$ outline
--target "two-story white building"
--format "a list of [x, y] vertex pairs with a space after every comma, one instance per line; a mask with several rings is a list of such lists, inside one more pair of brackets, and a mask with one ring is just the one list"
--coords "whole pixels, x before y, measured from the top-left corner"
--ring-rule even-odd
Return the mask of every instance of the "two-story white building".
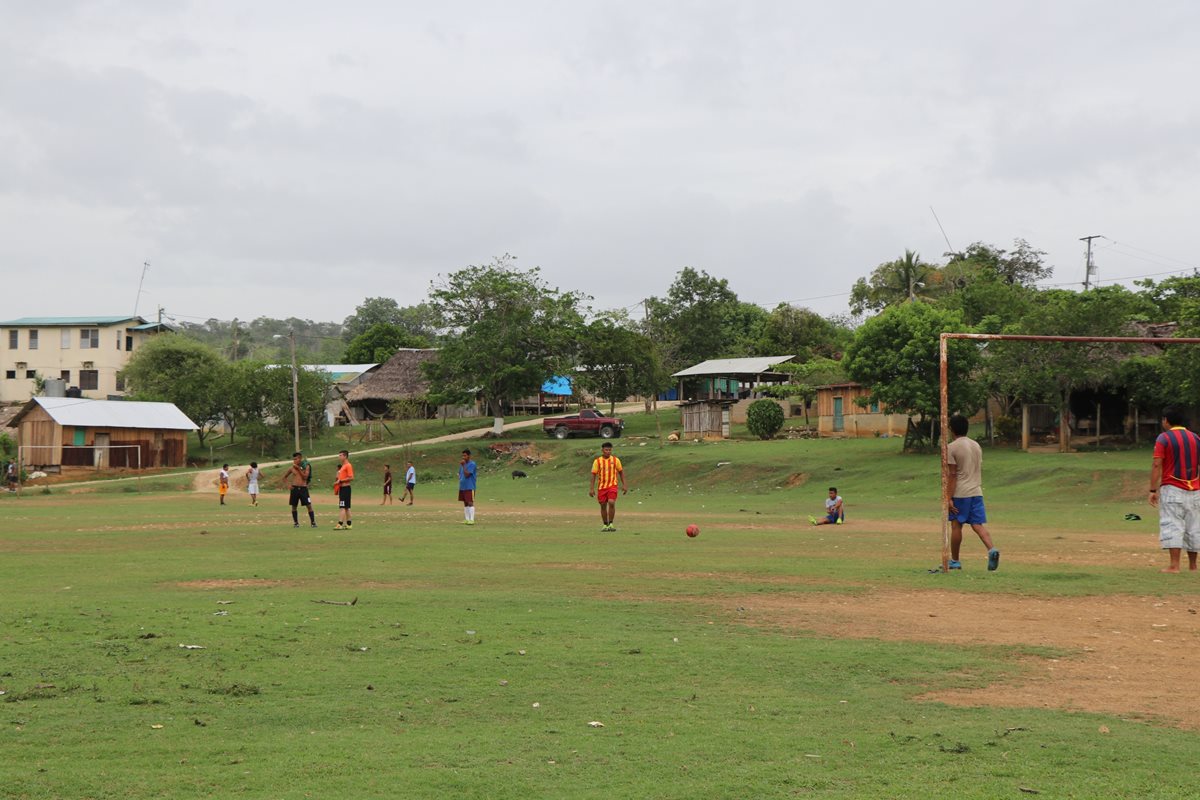
[[160, 323], [148, 322], [139, 316], [99, 316], [95, 317], [30, 317], [0, 322], [0, 403], [27, 402], [34, 394], [36, 379], [62, 378], [67, 387], [77, 387], [83, 397], [100, 399], [123, 394], [124, 388], [117, 374], [147, 338], [168, 328]]

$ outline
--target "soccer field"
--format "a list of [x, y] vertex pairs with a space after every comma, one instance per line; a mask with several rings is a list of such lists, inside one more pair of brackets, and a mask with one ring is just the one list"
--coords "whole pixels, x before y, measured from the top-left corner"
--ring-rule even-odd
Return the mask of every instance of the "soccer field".
[[[993, 798], [998, 796], [1192, 798], [1200, 705], [1188, 681], [1200, 619], [1200, 576], [1161, 576], [1154, 513], [1140, 503], [1150, 452], [1044, 455], [985, 450], [985, 492], [1002, 565], [986, 573], [982, 546], [968, 537], [962, 574], [929, 574], [941, 559], [936, 456], [902, 456], [895, 440], [687, 443], [665, 448], [623, 438], [616, 443], [633, 491], [619, 500], [616, 533], [602, 533], [586, 475], [599, 441], [534, 442], [545, 463], [529, 467], [482, 451], [477, 526], [463, 526], [452, 472], [458, 445], [422, 448], [416, 506], [378, 506], [382, 455], [356, 461], [354, 529], [333, 532], [332, 469], [321, 464], [314, 493], [320, 527], [293, 529], [283, 492], [270, 492], [255, 509], [239, 491], [221, 508], [214, 493], [142, 490], [0, 496], [0, 775], [4, 798], [270, 797]], [[846, 498], [847, 525], [809, 528], [830, 484]]]

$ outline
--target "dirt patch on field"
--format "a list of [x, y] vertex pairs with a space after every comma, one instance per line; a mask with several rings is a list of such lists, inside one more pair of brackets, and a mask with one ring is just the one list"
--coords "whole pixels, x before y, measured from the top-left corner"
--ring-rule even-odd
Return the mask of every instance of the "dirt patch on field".
[[284, 581], [255, 578], [247, 579], [210, 579], [179, 582], [174, 585], [180, 588], [207, 590], [219, 589], [223, 590], [257, 588], [270, 588], [286, 585]]
[[1037, 707], [1108, 713], [1135, 718], [1159, 718], [1189, 729], [1200, 729], [1200, 696], [1190, 690], [1189, 669], [1200, 641], [1200, 600], [1145, 597], [1036, 598], [970, 594], [947, 591], [887, 591], [856, 594], [747, 595], [738, 597], [696, 598], [706, 604], [717, 601], [747, 624], [812, 631], [829, 636], [943, 644], [994, 645], [1050, 649], [1059, 655], [1025, 657], [1027, 667], [1005, 682], [976, 690], [932, 691], [925, 699], [970, 706]]
[[807, 483], [810, 477], [808, 473], [793, 473], [785, 480], [785, 485], [790, 488], [801, 486]]

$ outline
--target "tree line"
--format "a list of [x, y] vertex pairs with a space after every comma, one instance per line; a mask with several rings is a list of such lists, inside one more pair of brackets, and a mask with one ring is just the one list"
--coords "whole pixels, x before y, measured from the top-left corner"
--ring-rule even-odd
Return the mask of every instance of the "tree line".
[[[1136, 291], [1113, 285], [1085, 292], [1037, 287], [1054, 273], [1042, 252], [1019, 238], [1009, 250], [978, 242], [934, 265], [911, 251], [880, 265], [850, 288], [850, 315], [827, 317], [785, 302], [769, 310], [740, 299], [727, 280], [689, 266], [679, 271], [664, 294], [645, 297], [637, 319], [626, 310], [594, 310], [588, 295], [547, 285], [538, 268], [524, 269], [509, 255], [440, 276], [431, 284], [428, 301], [407, 308], [386, 297], [368, 297], [340, 325], [295, 319], [185, 325], [177, 337], [160, 337], [134, 356], [125, 374], [134, 396], [152, 400], [188, 394], [188, 402], [176, 402], [197, 421], [219, 421], [251, 437], [279, 437], [263, 419], [290, 420], [290, 371], [268, 366], [290, 363], [289, 336], [294, 335], [301, 362], [379, 363], [403, 348], [438, 348], [438, 358], [425, 365], [432, 404], [459, 403], [478, 395], [490, 413], [501, 418], [510, 402], [536, 393], [549, 376], [572, 375], [585, 390], [612, 403], [632, 395], [651, 396], [672, 385], [671, 373], [710, 358], [792, 355], [795, 359], [780, 367], [792, 381], [774, 392], [811, 402], [819, 385], [850, 379], [870, 388], [869, 401], [915, 418], [918, 428], [931, 434], [938, 407], [938, 334], [943, 332], [1048, 333], [1063, 335], [1131, 335], [1141, 323], [1170, 320], [1192, 336], [1200, 321], [1200, 276], [1140, 282]], [[1185, 351], [1148, 353], [1114, 345], [1082, 346], [951, 341], [951, 410], [973, 414], [990, 397], [1009, 410], [1020, 400], [1055, 403], [1065, 413], [1073, 391], [1102, 384], [1119, 386], [1148, 408], [1169, 400], [1200, 400], [1200, 374]], [[325, 390], [318, 373], [303, 370], [303, 411], [318, 426]], [[221, 387], [214, 397], [206, 397], [202, 386]]]

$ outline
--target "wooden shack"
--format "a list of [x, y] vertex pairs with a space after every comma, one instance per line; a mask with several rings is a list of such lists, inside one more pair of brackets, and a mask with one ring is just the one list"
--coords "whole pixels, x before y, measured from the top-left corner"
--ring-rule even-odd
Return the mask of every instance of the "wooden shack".
[[64, 467], [120, 468], [186, 467], [188, 433], [198, 427], [172, 403], [95, 400], [76, 398], [36, 397], [25, 404], [9, 424], [16, 429], [19, 459], [27, 469], [58, 472]]
[[816, 400], [819, 436], [847, 437], [874, 436], [902, 436], [906, 432], [908, 416], [904, 414], [890, 413], [887, 408], [866, 400], [870, 394], [870, 388], [854, 382], [846, 382], [818, 387]]
[[706, 399], [680, 403], [679, 407], [681, 412], [683, 428], [683, 438], [722, 439], [729, 438], [731, 422], [730, 408], [736, 401], [732, 399]]

